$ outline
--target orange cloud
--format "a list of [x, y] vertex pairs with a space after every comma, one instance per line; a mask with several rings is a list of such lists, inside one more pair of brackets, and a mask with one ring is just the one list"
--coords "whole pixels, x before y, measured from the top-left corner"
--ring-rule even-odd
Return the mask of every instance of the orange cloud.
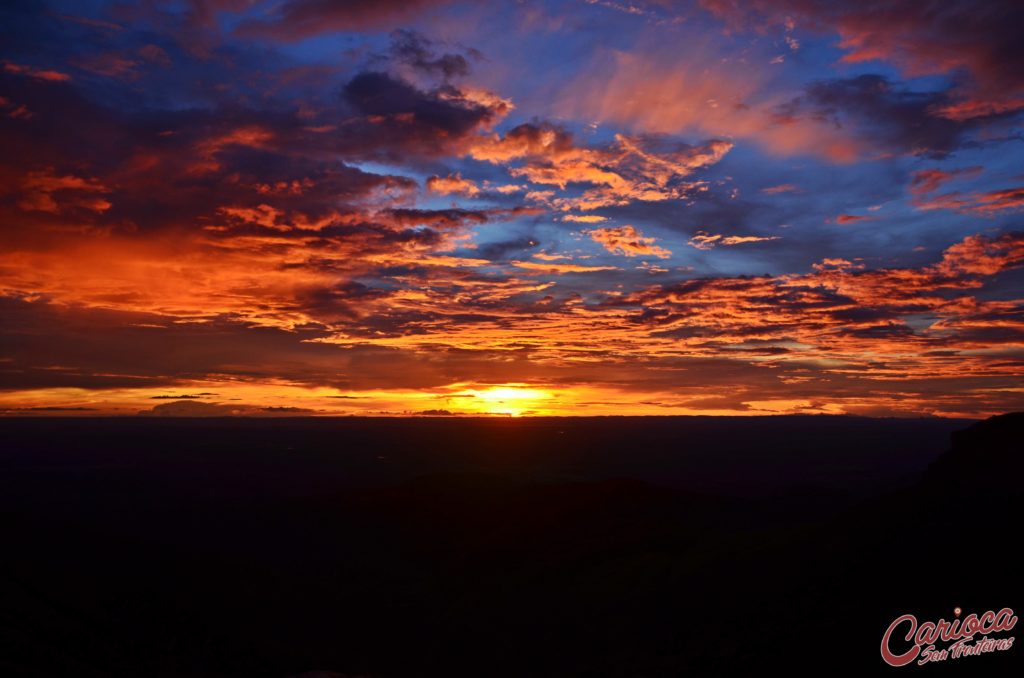
[[845, 214], [841, 214], [834, 217], [834, 222], [841, 225], [851, 224], [863, 221], [870, 220], [870, 217], [859, 215]]
[[946, 249], [940, 263], [936, 265], [935, 270], [947, 276], [968, 275], [992, 275], [1008, 269], [1017, 267], [1024, 263], [1024, 239], [1018, 235], [1009, 234], [995, 238], [988, 238], [978, 235], [970, 236]]
[[980, 100], [962, 99], [953, 104], [933, 108], [936, 114], [942, 117], [961, 122], [984, 117], [995, 116], [1013, 112], [1024, 109], [1024, 99], [1017, 99], [1004, 100]]
[[599, 243], [609, 252], [629, 257], [642, 256], [651, 256], [663, 259], [670, 257], [672, 253], [667, 249], [654, 245], [656, 239], [652, 237], [646, 237], [638, 230], [629, 224], [619, 227], [609, 227], [594, 229], [584, 232], [593, 240]]
[[970, 211], [985, 213], [1019, 209], [1024, 207], [1024, 186], [1014, 188], [989, 191], [973, 194], [975, 204]]
[[444, 177], [430, 176], [426, 181], [426, 186], [429, 191], [446, 195], [451, 194], [463, 195], [469, 197], [475, 197], [480, 191], [479, 187], [472, 181], [464, 178], [458, 173]]
[[511, 261], [513, 266], [537, 273], [557, 274], [572, 273], [590, 273], [604, 271], [617, 270], [613, 266], [592, 266], [572, 264], [550, 263], [543, 263], [520, 261]]
[[[0, 296], [4, 314], [23, 340], [6, 344], [20, 371], [0, 399], [0, 407], [94, 407], [109, 412], [152, 408], [145, 400], [174, 388], [221, 394], [212, 403], [246, 402], [245, 407], [294, 407], [329, 412], [460, 409], [457, 405], [425, 405], [468, 390], [487, 390], [480, 382], [552, 394], [523, 409], [560, 414], [605, 411], [585, 406], [587, 393], [631, 412], [695, 412], [710, 396], [727, 392], [736, 407], [747, 400], [790, 411], [785, 403], [818, 403], [837, 413], [889, 406], [893, 412], [978, 413], [1003, 409], [1011, 396], [1001, 391], [1020, 371], [1010, 357], [1024, 350], [1023, 300], [988, 300], [973, 294], [995, 274], [1024, 265], [1024, 236], [972, 236], [948, 248], [939, 262], [922, 268], [864, 269], [864, 263], [832, 258], [801, 275], [691, 279], [632, 290], [604, 290], [595, 301], [564, 293], [553, 281], [539, 282], [477, 272], [487, 262], [408, 251], [354, 249], [349, 234], [328, 251], [315, 239], [237, 237], [183, 253], [181, 240], [142, 243], [117, 240], [43, 254], [5, 251], [0, 260], [0, 282], [5, 290], [46, 295], [49, 300]], [[535, 276], [608, 271], [610, 267], [516, 261], [510, 266]], [[356, 282], [376, 267], [400, 268], [404, 288], [386, 290]], [[930, 325], [913, 329], [908, 318], [931, 317]], [[660, 400], [664, 406], [641, 406], [641, 400]], [[473, 382], [452, 375], [473, 374]]]
[[569, 214], [561, 217], [561, 221], [579, 223], [599, 223], [607, 221], [607, 217], [596, 215], [575, 215]]
[[509, 168], [510, 174], [536, 184], [555, 186], [563, 192], [570, 184], [591, 185], [580, 197], [557, 197], [554, 192], [531, 191], [526, 198], [540, 201], [560, 211], [578, 210], [587, 211], [607, 206], [627, 204], [634, 201], [654, 202], [684, 198], [705, 188], [704, 184], [685, 180], [696, 170], [717, 163], [733, 146], [725, 140], [711, 140], [698, 146], [670, 142], [664, 138], [617, 135], [613, 143], [602, 147], [578, 146], [569, 132], [551, 125], [530, 123], [513, 128], [504, 136], [481, 136], [471, 144], [467, 154], [476, 159], [502, 164], [519, 163]]
[[20, 209], [47, 212], [56, 214], [65, 209], [79, 208], [102, 213], [111, 207], [111, 202], [94, 194], [107, 192], [107, 188], [95, 178], [84, 178], [72, 175], [58, 175], [50, 168], [45, 170], [29, 172], [20, 183], [22, 192], [18, 201]]
[[31, 66], [5, 62], [4, 65], [4, 71], [13, 74], [26, 76], [40, 80], [51, 82], [66, 82], [72, 80], [68, 74], [57, 71], [37, 68]]
[[695, 44], [684, 54], [673, 53], [671, 59], [661, 55], [612, 51], [601, 54], [565, 92], [555, 109], [560, 116], [596, 120], [602, 123], [622, 125], [648, 133], [675, 134], [696, 132], [717, 137], [754, 139], [774, 153], [820, 155], [838, 162], [851, 162], [863, 154], [863, 142], [813, 116], [799, 119], [778, 114], [793, 98], [767, 87], [772, 77], [763, 67], [716, 54], [711, 45]]
[[470, 143], [468, 153], [473, 159], [497, 163], [502, 163], [527, 157], [556, 158], [576, 154], [577, 150], [570, 134], [559, 128], [552, 125], [527, 123], [514, 127], [502, 137], [496, 134], [482, 135]]
[[527, 187], [523, 185], [515, 184], [507, 184], [494, 187], [491, 189], [500, 194], [506, 195], [526, 191]]
[[1011, 188], [965, 194], [958, 192], [945, 193], [929, 198], [920, 198], [915, 200], [914, 204], [918, 209], [925, 210], [947, 209], [965, 213], [987, 215], [1024, 208], [1024, 187]]
[[756, 236], [728, 236], [720, 240], [720, 244], [727, 246], [731, 246], [750, 243], [771, 241], [780, 239], [780, 236], [768, 236], [764, 237]]
[[961, 176], [968, 177], [975, 176], [982, 171], [982, 167], [974, 166], [952, 170], [943, 170], [935, 168], [915, 171], [911, 178], [910, 191], [912, 195], [919, 196], [934, 192], [947, 182]]
[[688, 242], [689, 245], [697, 249], [704, 250], [709, 250], [718, 245], [728, 246], [732, 246], [751, 243], [771, 241], [780, 239], [780, 236], [725, 236], [718, 234], [710, 234], [704, 231], [698, 231]]

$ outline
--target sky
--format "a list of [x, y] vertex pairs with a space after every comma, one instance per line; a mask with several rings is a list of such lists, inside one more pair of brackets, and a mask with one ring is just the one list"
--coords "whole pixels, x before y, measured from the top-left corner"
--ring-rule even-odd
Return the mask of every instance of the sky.
[[0, 10], [0, 412], [10, 415], [149, 415], [450, 414], [509, 415], [829, 414], [979, 417], [1024, 408], [1024, 157], [1021, 134], [1024, 111], [1024, 5], [1013, 0], [866, 2], [800, 0], [602, 1], [272, 0], [12, 1]]

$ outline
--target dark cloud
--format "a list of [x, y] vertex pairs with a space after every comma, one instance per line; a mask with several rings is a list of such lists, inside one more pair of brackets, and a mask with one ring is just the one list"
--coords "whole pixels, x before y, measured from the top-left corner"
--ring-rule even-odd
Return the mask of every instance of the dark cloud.
[[411, 67], [415, 70], [446, 81], [457, 77], [469, 75], [471, 68], [469, 59], [480, 59], [480, 54], [474, 50], [468, 50], [468, 59], [466, 55], [451, 52], [438, 54], [435, 43], [420, 33], [407, 29], [399, 29], [391, 34], [392, 44], [390, 50], [391, 59]]
[[444, 86], [429, 92], [423, 91], [394, 75], [382, 72], [364, 72], [355, 76], [342, 89], [342, 98], [363, 118], [347, 123], [343, 130], [346, 134], [368, 147], [368, 155], [417, 152], [436, 155], [457, 150], [456, 144], [473, 132], [497, 122], [508, 110], [507, 104], [498, 100], [483, 103], [467, 97], [461, 90], [451, 86]]
[[819, 81], [806, 88], [805, 95], [776, 110], [776, 118], [779, 123], [788, 123], [799, 117], [810, 117], [828, 122], [838, 127], [852, 127], [852, 131], [868, 144], [880, 149], [942, 158], [961, 146], [967, 133], [977, 126], [971, 123], [949, 119], [935, 113], [950, 101], [947, 94], [940, 92], [916, 92], [897, 85], [884, 76], [868, 74], [849, 78]]
[[332, 353], [332, 346], [299, 343], [302, 339], [323, 336], [323, 331], [310, 330], [293, 333], [267, 328], [258, 328], [228, 319], [206, 324], [175, 324], [173, 318], [154, 314], [80, 308], [0, 297], [0, 307], [6, 320], [0, 335], [0, 354], [8, 358], [9, 362], [0, 363], [0, 388], [6, 389], [63, 386], [100, 389], [133, 387], [170, 386], [214, 372], [269, 375], [266, 355], [308, 354], [313, 362]]
[[148, 416], [179, 417], [214, 417], [235, 416], [247, 414], [251, 414], [254, 408], [236, 404], [225, 404], [179, 400], [157, 405], [149, 410], [139, 411], [139, 415]]
[[[0, 139], [11, 152], [6, 162], [0, 158], [0, 174], [7, 191], [17, 189], [29, 172], [44, 172], [57, 177], [94, 177], [110, 207], [92, 220], [124, 228], [171, 226], [191, 228], [217, 220], [220, 208], [270, 206], [279, 211], [282, 222], [293, 221], [296, 213], [313, 221], [375, 191], [410, 191], [418, 186], [414, 180], [368, 173], [325, 156], [323, 148], [333, 143], [321, 133], [310, 132], [293, 111], [247, 109], [243, 108], [127, 113], [95, 104], [79, 94], [74, 84], [36, 82], [0, 75], [7, 94], [37, 112], [29, 121], [0, 117]], [[75, 117], [75, 127], [63, 124], [66, 114]], [[348, 148], [356, 155], [367, 147]], [[333, 146], [345, 146], [335, 139]]]
[[475, 254], [483, 258], [495, 261], [506, 261], [512, 258], [521, 258], [526, 255], [524, 253], [539, 247], [539, 243], [534, 237], [524, 236], [518, 238], [496, 242], [487, 243], [477, 247]]
[[1016, 0], [994, 0], [979, 3], [972, 0], [912, 0], [896, 3], [879, 0], [852, 3], [841, 0], [701, 0], [701, 4], [737, 27], [761, 30], [793, 27], [839, 34], [845, 62], [858, 62], [879, 59], [895, 62], [907, 76], [947, 74], [956, 82], [955, 101], [948, 101], [942, 114], [955, 119], [963, 119], [1019, 110], [1024, 103], [1019, 98], [1024, 91], [1024, 46], [1019, 35], [1019, 26], [1024, 25], [1024, 5]]
[[188, 394], [172, 395], [166, 394], [150, 396], [150, 399], [167, 400], [193, 400], [216, 395], [212, 393], [203, 393], [199, 394]]

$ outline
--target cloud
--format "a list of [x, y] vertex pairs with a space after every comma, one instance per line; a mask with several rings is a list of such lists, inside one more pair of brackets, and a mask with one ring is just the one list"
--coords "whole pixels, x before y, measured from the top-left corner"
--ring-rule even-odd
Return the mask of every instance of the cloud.
[[478, 160], [494, 162], [504, 162], [529, 157], [555, 159], [577, 153], [572, 134], [562, 128], [550, 123], [525, 123], [515, 126], [503, 135], [491, 134], [475, 140], [468, 152], [471, 157]]
[[654, 244], [656, 239], [652, 237], [645, 237], [641, 232], [631, 225], [625, 225], [620, 227], [607, 227], [589, 230], [584, 232], [593, 240], [601, 244], [608, 252], [629, 257], [642, 256], [650, 256], [665, 259], [671, 256], [671, 251]]
[[803, 95], [776, 109], [777, 119], [788, 124], [803, 118], [830, 120], [839, 129], [848, 127], [852, 135], [861, 145], [875, 148], [879, 151], [943, 157], [962, 145], [967, 134], [975, 126], [968, 122], [954, 120], [936, 114], [935, 110], [949, 102], [947, 95], [941, 92], [918, 92], [900, 86], [881, 75], [866, 74], [853, 77], [819, 81], [808, 86]]
[[[420, 33], [406, 29], [400, 29], [391, 33], [392, 44], [390, 50], [390, 55], [393, 60], [414, 70], [446, 81], [459, 77], [469, 75], [471, 69], [469, 59], [462, 54], [454, 53], [437, 54], [435, 43]], [[482, 58], [475, 50], [470, 52], [470, 58]]]
[[528, 187], [524, 185], [516, 184], [505, 184], [496, 186], [489, 187], [490, 190], [502, 195], [508, 195], [526, 191]]
[[1024, 21], [1024, 9], [1015, 0], [997, 0], [980, 5], [970, 1], [887, 3], [848, 3], [841, 0], [814, 2], [800, 0], [735, 2], [727, 0], [702, 0], [701, 4], [737, 27], [765, 31], [768, 26], [800, 28], [838, 34], [844, 62], [854, 63], [884, 60], [895, 64], [909, 77], [947, 73], [956, 79], [955, 99], [937, 109], [937, 114], [960, 120], [1002, 113], [1024, 108], [1024, 52], [1015, 29]]
[[751, 243], [771, 241], [780, 239], [780, 236], [768, 236], [764, 237], [760, 236], [728, 236], [723, 238], [719, 241], [721, 245], [730, 246]]
[[711, 140], [696, 146], [660, 135], [616, 135], [613, 143], [597, 146], [578, 145], [571, 133], [549, 123], [531, 123], [515, 127], [504, 136], [482, 135], [469, 146], [468, 154], [475, 159], [504, 164], [513, 164], [509, 169], [510, 175], [537, 184], [557, 187], [561, 193], [574, 186], [586, 186], [580, 195], [559, 195], [538, 191], [532, 192], [532, 197], [560, 211], [578, 210], [587, 211], [609, 206], [624, 205], [635, 201], [654, 202], [686, 198], [704, 187], [701, 183], [687, 180], [696, 170], [718, 163], [733, 146], [725, 140]]
[[969, 211], [987, 213], [1024, 208], [1024, 186], [1011, 188], [987, 191], [973, 194], [974, 204]]
[[482, 257], [492, 261], [506, 260], [513, 254], [517, 255], [523, 252], [530, 250], [539, 246], [538, 241], [529, 236], [523, 236], [518, 238], [496, 242], [491, 242], [477, 247], [475, 253]]
[[820, 156], [839, 162], [851, 162], [861, 155], [863, 142], [815, 116], [780, 115], [779, 110], [793, 97], [771, 86], [771, 76], [761, 68], [726, 51], [719, 51], [706, 37], [669, 50], [600, 51], [569, 86], [554, 107], [560, 116], [593, 120], [608, 125], [622, 125], [639, 133], [672, 135], [695, 132], [723, 139], [751, 139], [775, 154], [786, 155], [806, 154]]
[[766, 193], [771, 195], [783, 193], [793, 192], [798, 190], [796, 186], [792, 184], [787, 183], [766, 187], [761, 189], [761, 192]]
[[434, 175], [429, 177], [426, 181], [426, 186], [428, 190], [433, 192], [447, 195], [452, 194], [462, 195], [472, 197], [480, 193], [479, 187], [472, 180], [464, 179], [458, 172], [444, 177]]
[[[766, 66], [751, 62], [754, 56], [746, 51], [740, 57], [707, 38], [657, 52], [641, 47], [626, 51], [600, 50], [554, 106], [558, 115], [626, 126], [635, 131], [674, 134], [698, 132], [719, 138], [751, 140], [775, 155], [813, 155], [843, 164], [882, 154], [946, 155], [979, 136], [998, 136], [998, 124], [1024, 103], [988, 108], [984, 115], [953, 114], [954, 109], [965, 106], [960, 90], [948, 86], [938, 91], [918, 91], [901, 82], [876, 74], [818, 80], [799, 88], [799, 93]], [[749, 20], [736, 24], [742, 30], [762, 31], [776, 23], [770, 20], [761, 25]], [[773, 14], [781, 31], [788, 18], [781, 11]], [[761, 40], [750, 46], [754, 55]]]
[[[941, 290], [967, 290], [983, 286], [982, 278], [1024, 265], [1024, 235], [1008, 234], [994, 238], [973, 235], [948, 248], [938, 263], [918, 269], [864, 269], [863, 265], [840, 259], [827, 259], [811, 273], [776, 277], [712, 278], [651, 287], [644, 291], [607, 300], [615, 306], [630, 305], [643, 309], [641, 319], [653, 333], [682, 340], [714, 338], [715, 342], [778, 341], [816, 346], [834, 360], [859, 361], [870, 352], [911, 351], [917, 356], [921, 345], [956, 345], [965, 339], [945, 334], [945, 328], [971, 317], [1001, 312], [1014, 328], [995, 341], [1015, 342], [1024, 326], [1009, 319], [1020, 311], [1020, 302], [984, 302], [969, 296], [949, 297], [937, 293]], [[904, 322], [904, 317], [927, 312], [946, 319], [933, 329], [914, 332]], [[881, 372], [870, 378], [907, 378]]]
[[847, 214], [843, 213], [836, 216], [832, 221], [837, 224], [841, 225], [845, 225], [871, 220], [871, 217], [860, 215]]
[[253, 408], [242, 405], [201, 402], [189, 400], [178, 400], [157, 405], [148, 410], [140, 411], [139, 415], [150, 416], [173, 417], [218, 417], [243, 415], [252, 413]]
[[567, 273], [591, 273], [616, 270], [616, 267], [608, 266], [596, 266], [572, 264], [554, 263], [543, 263], [524, 261], [512, 261], [511, 264], [516, 267], [525, 269], [533, 274], [552, 274], [559, 275]]
[[345, 122], [343, 129], [348, 136], [359, 141], [372, 150], [368, 155], [381, 155], [383, 149], [430, 154], [441, 154], [452, 151], [457, 143], [477, 131], [492, 126], [508, 113], [510, 106], [507, 101], [478, 92], [447, 86], [424, 92], [406, 81], [384, 72], [363, 72], [352, 78], [342, 89], [342, 97], [362, 117]]
[[72, 175], [58, 176], [51, 167], [27, 173], [21, 182], [21, 195], [17, 204], [22, 210], [47, 212], [57, 214], [68, 209], [78, 208], [96, 212], [103, 212], [111, 208], [111, 203], [102, 197], [94, 195], [108, 193], [108, 189], [95, 178], [84, 178]]
[[919, 210], [931, 210], [946, 209], [968, 214], [991, 215], [1002, 212], [1012, 212], [1024, 208], [1024, 187], [1009, 188], [968, 193], [954, 192], [946, 193], [925, 198], [918, 198], [913, 202]]
[[212, 393], [200, 393], [198, 394], [182, 394], [178, 395], [168, 394], [163, 394], [150, 396], [150, 399], [171, 400], [193, 400], [216, 395]]
[[39, 80], [51, 82], [66, 82], [72, 80], [68, 74], [54, 70], [44, 69], [26, 65], [8, 62], [4, 62], [3, 67], [4, 71], [12, 74], [30, 77]]
[[1024, 262], [1024, 235], [1017, 233], [1008, 233], [995, 237], [985, 237], [980, 235], [970, 236], [948, 248], [944, 253], [941, 262], [931, 269], [945, 276], [970, 275], [990, 275], [1021, 266]]
[[912, 173], [910, 191], [912, 195], [919, 196], [932, 193], [948, 182], [959, 177], [972, 177], [978, 175], [983, 169], [980, 165], [950, 170], [945, 170], [934, 168], [919, 170]]
[[[186, 323], [174, 315], [132, 313], [1, 298], [6, 322], [0, 333], [0, 353], [11, 361], [0, 364], [0, 393], [29, 393], [24, 389], [92, 388], [93, 403], [131, 388], [146, 397], [175, 388], [205, 388], [222, 394], [245, 384], [252, 394], [274, 382], [336, 388], [370, 397], [373, 389], [437, 389], [480, 377], [495, 383], [522, 381], [558, 386], [626, 389], [637, 392], [689, 392], [694, 400], [714, 385], [751, 391], [743, 400], [803, 399], [855, 404], [891, 402], [892, 382], [907, 396], [899, 408], [943, 408], [956, 412], [1001, 407], [994, 391], [1015, 378], [1007, 361], [1024, 334], [1024, 300], [988, 299], [976, 294], [996, 275], [1024, 265], [1024, 236], [1017, 234], [968, 237], [948, 248], [938, 262], [919, 268], [867, 269], [863, 263], [831, 258], [806, 274], [698, 278], [624, 291], [606, 291], [589, 301], [546, 283], [487, 278], [468, 271], [454, 278], [419, 278], [413, 289], [384, 294], [364, 287], [344, 291], [346, 298], [368, 304], [374, 310], [290, 330], [255, 326], [226, 317]], [[610, 267], [515, 261], [511, 265], [536, 276], [608, 272]], [[956, 388], [958, 399], [942, 406], [932, 398]], [[932, 319], [929, 326], [911, 326], [910, 319], [924, 315]], [[966, 396], [959, 392], [967, 383], [977, 390]], [[236, 409], [248, 412], [249, 395]], [[407, 268], [402, 277], [420, 275]], [[259, 408], [288, 405], [258, 403]], [[72, 400], [51, 405], [76, 406]]]
[[252, 404], [203, 402], [186, 399], [182, 399], [157, 405], [147, 410], [138, 411], [138, 415], [145, 416], [194, 418], [198, 417], [273, 416], [299, 416], [315, 414], [316, 410], [308, 408], [289, 406], [261, 406]]
[[600, 223], [605, 221], [609, 218], [598, 215], [577, 215], [569, 214], [561, 217], [561, 221], [579, 223]]
[[692, 247], [702, 250], [710, 250], [719, 245], [726, 246], [733, 246], [752, 243], [772, 241], [780, 239], [780, 236], [724, 236], [720, 234], [710, 234], [705, 231], [699, 231], [689, 239], [688, 244]]

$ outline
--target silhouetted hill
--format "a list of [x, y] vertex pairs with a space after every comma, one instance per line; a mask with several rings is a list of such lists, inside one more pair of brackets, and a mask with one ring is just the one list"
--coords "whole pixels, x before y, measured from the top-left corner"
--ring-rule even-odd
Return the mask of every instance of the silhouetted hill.
[[978, 422], [963, 430], [952, 432], [952, 448], [931, 464], [925, 478], [926, 483], [950, 490], [967, 490], [987, 492], [992, 490], [1020, 489], [1024, 473], [1024, 413], [1009, 413]]

